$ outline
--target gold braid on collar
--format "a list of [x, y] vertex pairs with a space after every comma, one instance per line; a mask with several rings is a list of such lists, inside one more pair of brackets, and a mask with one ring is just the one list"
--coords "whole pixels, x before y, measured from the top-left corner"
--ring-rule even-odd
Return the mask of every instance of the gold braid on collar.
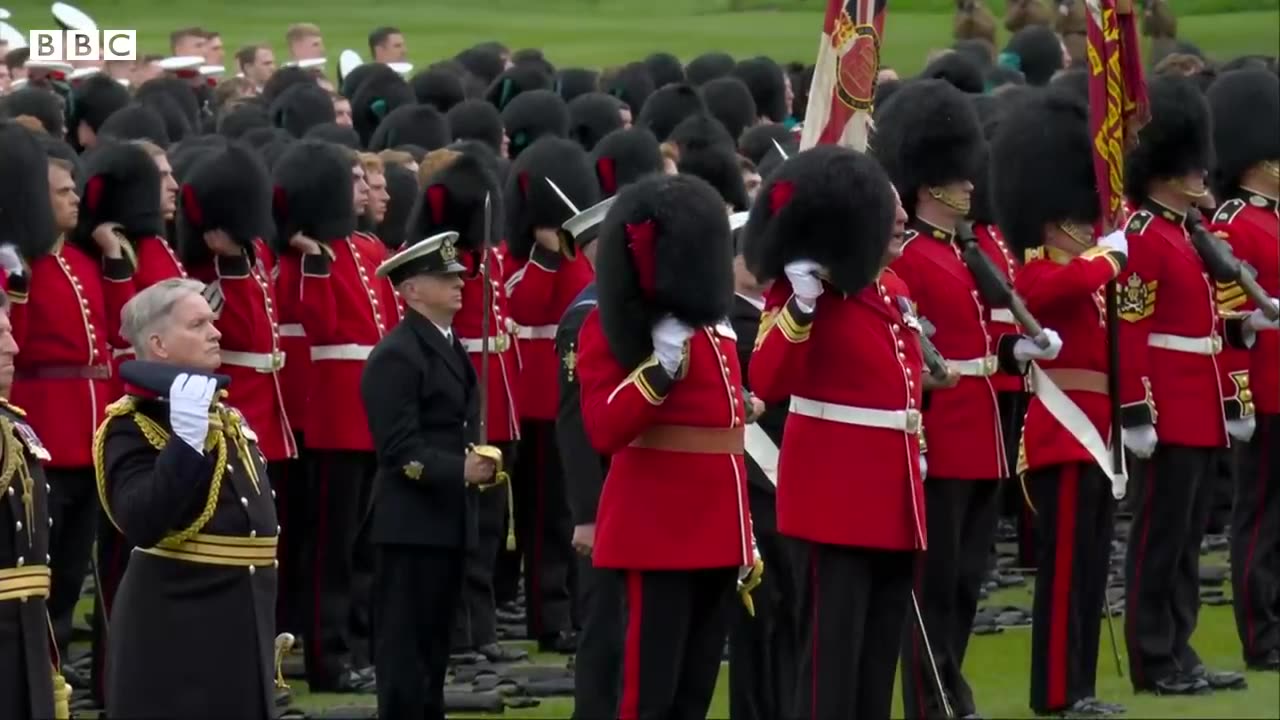
[[30, 541], [35, 523], [34, 512], [34, 481], [30, 474], [26, 458], [26, 447], [19, 438], [13, 423], [10, 419], [0, 416], [0, 450], [3, 454], [0, 464], [0, 497], [8, 490], [16, 476], [22, 483], [24, 508], [28, 537]]

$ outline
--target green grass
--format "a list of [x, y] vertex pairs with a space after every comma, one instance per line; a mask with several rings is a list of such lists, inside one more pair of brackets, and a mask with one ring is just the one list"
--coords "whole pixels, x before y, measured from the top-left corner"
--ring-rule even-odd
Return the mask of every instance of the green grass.
[[[498, 38], [513, 47], [541, 47], [556, 65], [604, 66], [639, 59], [656, 50], [670, 51], [686, 60], [706, 51], [721, 50], [740, 56], [766, 54], [778, 60], [814, 61], [822, 21], [819, 11], [780, 11], [725, 12], [726, 0], [383, 0], [360, 0], [358, 7], [334, 0], [325, 3], [168, 0], [104, 0], [88, 6], [101, 27], [138, 29], [141, 48], [147, 52], [167, 52], [167, 34], [177, 27], [196, 24], [222, 31], [229, 58], [236, 47], [252, 42], [271, 42], [283, 58], [283, 32], [291, 22], [308, 21], [321, 26], [331, 61], [346, 47], [368, 55], [365, 36], [376, 24], [393, 23], [405, 32], [412, 60], [420, 65], [449, 56], [476, 42]], [[1179, 18], [1179, 35], [1201, 46], [1208, 54], [1227, 58], [1244, 53], [1276, 53], [1280, 45], [1280, 15], [1275, 0], [1194, 0], [1271, 8], [1263, 11]], [[928, 51], [950, 45], [950, 12], [910, 12], [906, 10], [948, 8], [951, 0], [891, 0], [882, 61], [907, 73], [919, 71]], [[12, 23], [23, 30], [53, 26], [44, 0], [11, 0], [4, 5], [13, 13]], [[1181, 1], [1174, 8], [1184, 14]]]

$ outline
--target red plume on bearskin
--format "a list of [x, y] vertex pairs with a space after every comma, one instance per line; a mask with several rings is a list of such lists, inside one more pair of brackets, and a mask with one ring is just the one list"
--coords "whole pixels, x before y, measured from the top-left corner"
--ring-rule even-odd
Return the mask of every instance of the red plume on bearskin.
[[0, 121], [0, 184], [0, 246], [13, 245], [28, 261], [49, 252], [57, 236], [49, 201], [48, 160], [40, 143], [29, 129], [12, 122]]
[[494, 237], [488, 239], [488, 243], [495, 243], [501, 218], [501, 194], [497, 179], [483, 159], [475, 154], [461, 153], [454, 161], [425, 180], [424, 187], [410, 214], [407, 242], [414, 242], [443, 232], [452, 231], [459, 233], [458, 248], [464, 250], [478, 250], [485, 244], [484, 231], [484, 203], [486, 192], [491, 196]]
[[609, 197], [615, 194], [623, 187], [649, 174], [663, 172], [664, 161], [658, 141], [652, 133], [644, 129], [635, 127], [613, 131], [605, 136], [593, 149], [591, 157], [603, 197]]
[[73, 237], [74, 243], [95, 258], [100, 252], [92, 237], [92, 231], [102, 223], [118, 223], [125, 236], [132, 240], [150, 236], [164, 236], [164, 221], [160, 206], [161, 175], [155, 161], [144, 148], [130, 143], [111, 142], [100, 144], [85, 156], [85, 192], [81, 198], [78, 225]]
[[521, 260], [527, 259], [534, 243], [534, 230], [538, 228], [557, 228], [574, 213], [559, 197], [545, 180], [550, 179], [565, 193], [579, 212], [600, 201], [598, 182], [586, 152], [576, 142], [558, 137], [544, 137], [533, 144], [513, 162], [504, 195], [507, 236], [508, 245], [513, 256]]
[[300, 232], [317, 241], [324, 243], [345, 238], [355, 231], [356, 221], [353, 199], [352, 156], [349, 150], [322, 141], [300, 140], [289, 146], [274, 165], [272, 177], [275, 186], [272, 208], [276, 223], [274, 251], [280, 254], [289, 253], [289, 240], [296, 233]]
[[224, 149], [212, 151], [200, 159], [185, 178], [181, 187], [177, 227], [178, 233], [177, 251], [181, 260], [190, 267], [198, 267], [211, 259], [203, 237], [207, 231], [220, 230], [228, 234], [235, 243], [252, 255], [255, 239], [270, 239], [273, 230], [271, 213], [272, 189], [270, 177], [263, 162], [253, 150], [238, 143], [232, 143]]

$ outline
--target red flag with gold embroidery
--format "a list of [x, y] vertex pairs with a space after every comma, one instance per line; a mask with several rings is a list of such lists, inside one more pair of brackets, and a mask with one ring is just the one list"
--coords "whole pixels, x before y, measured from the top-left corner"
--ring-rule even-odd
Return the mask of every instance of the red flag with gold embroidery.
[[827, 7], [800, 145], [802, 150], [818, 144], [837, 144], [865, 152], [870, 129], [873, 101], [880, 64], [879, 55], [888, 0], [828, 0]]
[[1104, 228], [1120, 227], [1124, 220], [1124, 203], [1123, 188], [1125, 151], [1137, 141], [1138, 130], [1150, 119], [1132, 0], [1087, 0], [1090, 126], [1093, 144], [1095, 175], [1097, 179]]

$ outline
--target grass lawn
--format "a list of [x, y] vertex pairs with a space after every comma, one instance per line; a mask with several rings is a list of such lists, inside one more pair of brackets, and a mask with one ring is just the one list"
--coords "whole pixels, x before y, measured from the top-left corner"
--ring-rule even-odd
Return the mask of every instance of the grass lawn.
[[[343, 48], [354, 48], [367, 57], [366, 35], [375, 25], [394, 24], [405, 32], [412, 60], [423, 65], [478, 42], [497, 38], [513, 47], [540, 46], [557, 65], [603, 66], [639, 59], [656, 50], [668, 50], [686, 60], [704, 51], [721, 50], [740, 56], [766, 54], [779, 60], [814, 61], [821, 25], [821, 14], [811, 10], [725, 13], [723, 0], [526, 0], [365, 0], [355, 3], [341, 2], [307, 3], [284, 0], [269, 3], [230, 0], [208, 3], [185, 0], [78, 0], [103, 28], [138, 29], [141, 48], [147, 52], [166, 52], [169, 31], [194, 24], [222, 31], [229, 60], [238, 46], [252, 42], [271, 42], [283, 60], [283, 31], [291, 22], [310, 21], [321, 26], [332, 62]], [[1226, 58], [1243, 53], [1276, 53], [1280, 45], [1280, 8], [1266, 11], [1180, 17], [1179, 35], [1201, 46], [1207, 53]], [[950, 13], [894, 11], [891, 0], [882, 61], [906, 72], [918, 72], [928, 51], [950, 43]], [[3, 5], [14, 14], [10, 22], [23, 30], [53, 27], [46, 0], [10, 0]]]

